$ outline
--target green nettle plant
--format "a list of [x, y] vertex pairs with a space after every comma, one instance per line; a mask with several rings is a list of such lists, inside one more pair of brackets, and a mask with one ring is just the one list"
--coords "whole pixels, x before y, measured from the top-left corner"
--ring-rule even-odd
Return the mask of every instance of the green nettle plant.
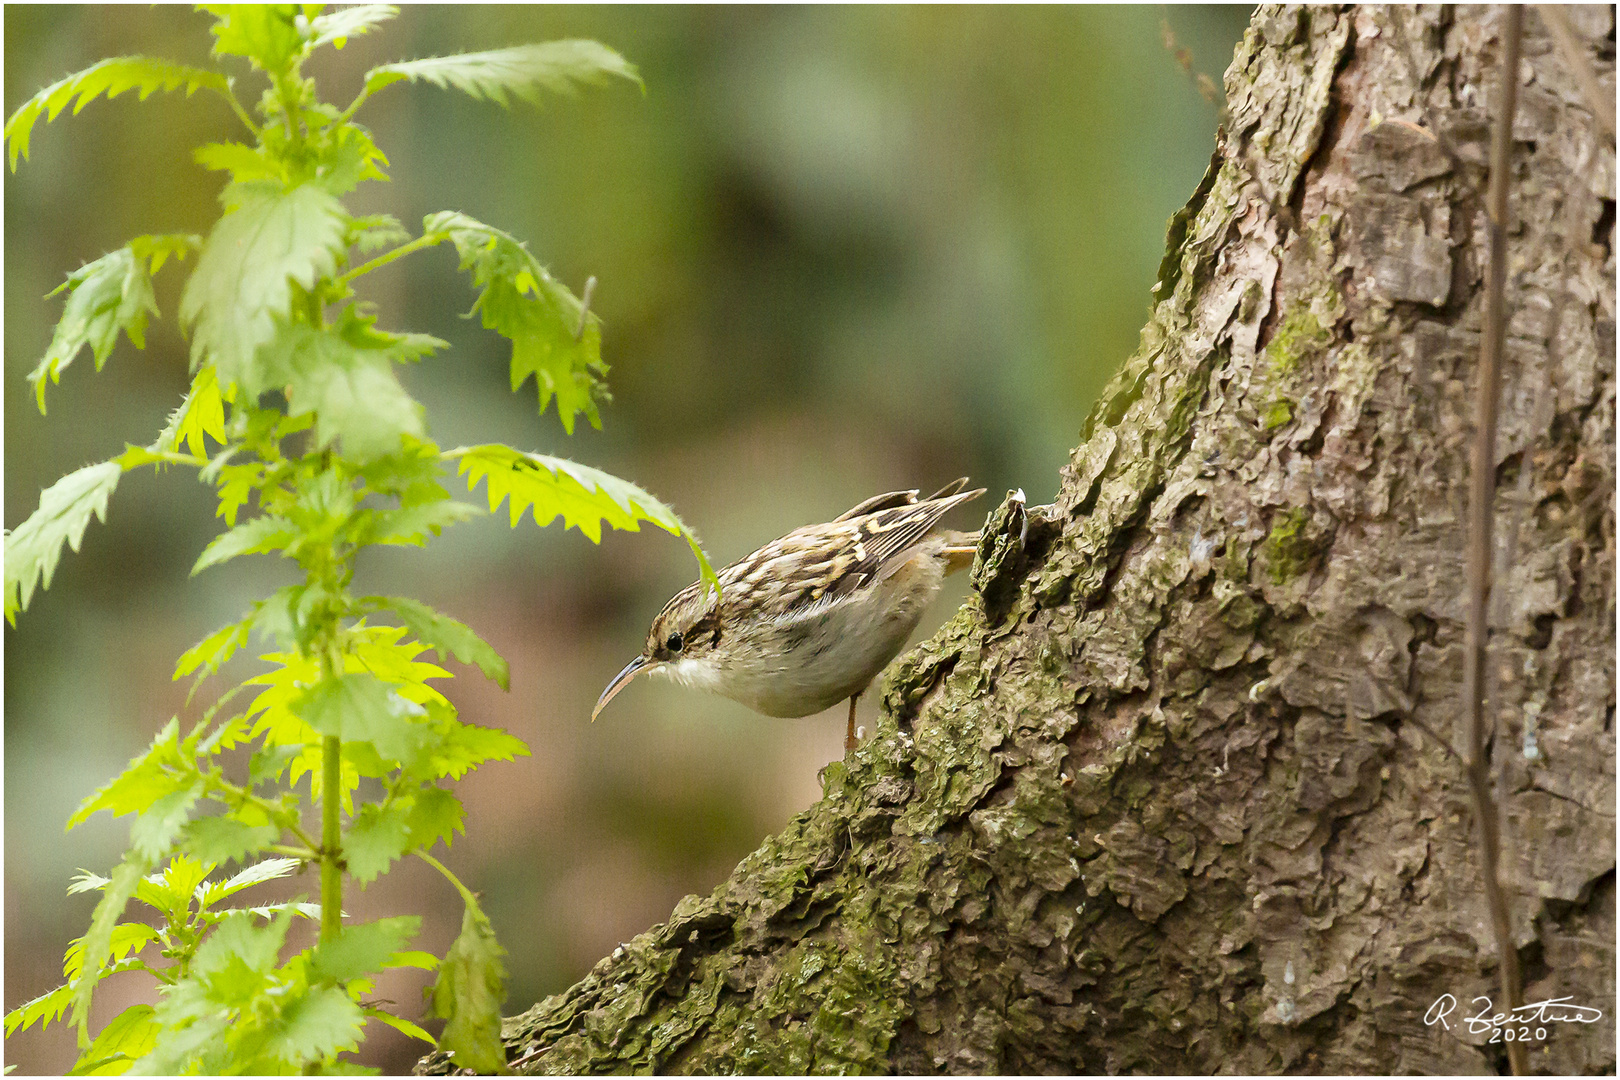
[[[437, 970], [428, 1011], [447, 1021], [437, 1045], [477, 1072], [501, 1070], [502, 951], [475, 897], [430, 851], [464, 828], [460, 801], [442, 785], [484, 762], [528, 753], [522, 741], [500, 730], [466, 724], [431, 682], [449, 673], [419, 658], [429, 649], [472, 665], [506, 688], [507, 664], [468, 627], [410, 598], [358, 594], [351, 588], [358, 559], [372, 545], [416, 544], [482, 511], [447, 494], [447, 468], [486, 490], [491, 512], [508, 498], [513, 527], [528, 508], [540, 526], [561, 518], [596, 542], [603, 525], [632, 531], [646, 521], [688, 540], [707, 581], [719, 585], [693, 534], [665, 505], [632, 484], [585, 466], [493, 444], [440, 450], [394, 369], [446, 346], [430, 336], [381, 330], [354, 288], [367, 273], [412, 252], [449, 241], [472, 280], [483, 325], [511, 339], [511, 387], [535, 378], [542, 413], [553, 399], [566, 431], [582, 412], [594, 426], [604, 394], [599, 321], [512, 236], [454, 211], [430, 214], [416, 239], [388, 215], [351, 216], [339, 200], [365, 180], [385, 180], [386, 159], [354, 117], [370, 96], [399, 81], [422, 81], [500, 102], [638, 75], [617, 52], [577, 39], [378, 66], [346, 109], [323, 103], [301, 67], [314, 50], [372, 30], [396, 10], [372, 4], [322, 14], [322, 5], [202, 6], [214, 19], [214, 56], [242, 58], [269, 83], [251, 112], [230, 75], [146, 57], [109, 58], [38, 93], [4, 127], [13, 170], [38, 120], [126, 91], [209, 91], [228, 103], [249, 137], [196, 149], [197, 163], [230, 175], [211, 234], [143, 236], [68, 275], [64, 315], [30, 380], [43, 413], [47, 390], [87, 345], [99, 370], [121, 331], [139, 348], [154, 304], [151, 275], [196, 253], [178, 313], [191, 342], [191, 389], [155, 441], [68, 475], [43, 493], [38, 510], [5, 539], [5, 615], [11, 621], [52, 578], [64, 542], [76, 550], [92, 515], [102, 518], [122, 473], [140, 467], [190, 466], [215, 490], [226, 529], [200, 553], [194, 573], [246, 554], [279, 552], [303, 574], [180, 656], [174, 677], [204, 681], [256, 636], [270, 644], [269, 669], [222, 693], [189, 729], [173, 718], [124, 772], [85, 800], [68, 827], [100, 811], [134, 816], [128, 852], [107, 877], [83, 872], [68, 892], [100, 891], [88, 931], [66, 950], [65, 984], [6, 1015], [6, 1035], [71, 1014], [82, 1052], [75, 1073], [348, 1071], [368, 1019], [435, 1043], [421, 1027], [368, 1001], [377, 973], [404, 965]], [[466, 904], [461, 933], [442, 960], [408, 947], [421, 921], [414, 915], [346, 925], [341, 909], [345, 881], [369, 883], [409, 854], [439, 869]], [[91, 1039], [88, 1008], [100, 979], [137, 969], [159, 980], [158, 1002], [128, 1007]], [[320, 902], [237, 906], [239, 893], [318, 865]], [[292, 919], [319, 920], [318, 943], [292, 956], [282, 954]], [[126, 919], [131, 899], [152, 922]]]

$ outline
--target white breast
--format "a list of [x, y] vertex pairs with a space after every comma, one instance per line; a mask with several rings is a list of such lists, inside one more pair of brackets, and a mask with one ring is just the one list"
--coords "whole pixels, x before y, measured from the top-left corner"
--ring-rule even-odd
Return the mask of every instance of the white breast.
[[801, 717], [830, 707], [864, 690], [904, 645], [939, 590], [944, 574], [944, 561], [937, 555], [938, 544], [923, 544], [912, 558], [898, 565], [885, 578], [827, 606], [769, 628], [754, 640], [774, 642], [774, 647], [733, 648], [725, 658], [689, 658], [670, 663], [659, 671], [681, 684], [719, 693], [768, 716]]

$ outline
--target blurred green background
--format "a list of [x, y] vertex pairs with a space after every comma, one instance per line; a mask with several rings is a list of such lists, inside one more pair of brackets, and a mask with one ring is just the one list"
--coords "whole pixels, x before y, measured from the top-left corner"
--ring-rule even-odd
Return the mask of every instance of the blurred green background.
[[[327, 99], [346, 103], [368, 66], [389, 60], [571, 36], [599, 38], [640, 66], [647, 93], [624, 84], [508, 111], [430, 87], [390, 87], [360, 114], [392, 161], [393, 183], [362, 187], [350, 209], [394, 214], [415, 229], [427, 212], [456, 208], [513, 233], [577, 291], [594, 274], [614, 397], [600, 430], [565, 438], [553, 415], [536, 417], [533, 386], [508, 392], [505, 343], [462, 317], [473, 297], [448, 247], [399, 262], [361, 283], [386, 327], [437, 333], [454, 348], [404, 375], [441, 446], [498, 440], [603, 466], [661, 495], [699, 531], [717, 565], [884, 489], [936, 486], [965, 473], [991, 494], [950, 523], [970, 529], [1008, 487], [1047, 502], [1093, 396], [1137, 342], [1169, 217], [1189, 197], [1211, 153], [1219, 106], [1200, 97], [1193, 74], [1220, 78], [1247, 21], [1248, 7], [509, 7], [408, 7], [392, 25], [310, 65]], [[573, 532], [506, 527], [503, 514], [456, 527], [432, 546], [371, 557], [357, 588], [416, 595], [475, 627], [512, 662], [508, 695], [461, 666], [444, 689], [471, 722], [504, 726], [528, 741], [533, 757], [489, 765], [461, 785], [470, 827], [445, 860], [482, 895], [510, 957], [510, 1012], [565, 987], [617, 944], [663, 918], [684, 893], [709, 891], [763, 838], [820, 797], [816, 770], [842, 753], [840, 710], [801, 720], [766, 720], [728, 702], [645, 680], [621, 695], [594, 726], [585, 722], [598, 690], [636, 650], [661, 602], [696, 574], [684, 544], [658, 532], [609, 535], [598, 549]], [[62, 948], [85, 929], [94, 898], [63, 896], [75, 866], [106, 871], [125, 845], [128, 822], [101, 817], [64, 837], [63, 821], [173, 714], [196, 715], [169, 674], [179, 652], [291, 577], [289, 566], [261, 557], [186, 576], [218, 524], [209, 491], [178, 470], [128, 474], [109, 510], [5, 639], [5, 1007], [59, 984]], [[171, 321], [185, 268], [158, 276], [163, 315], [141, 353], [122, 343], [99, 376], [81, 355], [39, 416], [24, 378], [43, 353], [61, 302], [40, 299], [71, 270], [141, 232], [207, 231], [221, 179], [191, 163], [189, 147], [238, 134], [217, 99], [125, 96], [35, 130], [33, 160], [5, 179], [5, 524], [16, 527], [60, 474], [151, 439], [186, 387], [185, 345]], [[44, 85], [103, 56], [140, 53], [207, 63], [208, 17], [180, 7], [8, 7], [4, 10], [6, 114]], [[426, 914], [421, 947], [443, 952], [459, 926], [459, 900], [430, 870], [411, 862], [345, 904], [351, 915]], [[66, 1025], [9, 1040], [5, 1059], [25, 1072], [59, 1072], [72, 1064]], [[373, 1024], [365, 1059], [406, 1070], [420, 1048]], [[123, 975], [99, 991], [96, 1023], [152, 989]], [[405, 1016], [419, 1016], [421, 976], [381, 986]], [[938, 627], [965, 593], [958, 580], [922, 629]], [[1190, 74], [1165, 44], [1163, 24], [1191, 54]], [[244, 656], [225, 672], [233, 683], [263, 666]], [[308, 875], [289, 882], [283, 894], [316, 892]]]

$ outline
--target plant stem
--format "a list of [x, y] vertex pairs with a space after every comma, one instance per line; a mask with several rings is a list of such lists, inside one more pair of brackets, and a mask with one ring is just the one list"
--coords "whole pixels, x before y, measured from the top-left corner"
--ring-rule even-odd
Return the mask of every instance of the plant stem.
[[[302, 828], [297, 816], [276, 802], [257, 795], [250, 790], [230, 783], [217, 776], [210, 776], [208, 789], [210, 796], [239, 808], [249, 804], [257, 806], [273, 821], [291, 833], [305, 845], [307, 857], [316, 858], [320, 845]], [[230, 692], [235, 693], [239, 687]]]
[[373, 92], [369, 87], [364, 87], [357, 95], [350, 105], [343, 110], [334, 122], [333, 126], [338, 126], [348, 122]]
[[341, 796], [341, 742], [338, 736], [324, 736], [323, 742], [321, 878], [321, 941], [328, 941], [341, 932], [342, 901], [341, 830], [339, 815]]
[[[1499, 977], [1505, 1012], [1510, 1013], [1522, 1004], [1522, 984], [1509, 904], [1499, 878], [1500, 825], [1487, 756], [1486, 673], [1493, 543], [1496, 468], [1495, 447], [1505, 321], [1508, 189], [1511, 178], [1512, 124], [1516, 106], [1523, 10], [1519, 4], [1501, 8], [1501, 70], [1492, 133], [1491, 168], [1486, 208], [1489, 234], [1489, 264], [1480, 367], [1477, 377], [1467, 559], [1468, 598], [1464, 682], [1468, 743], [1466, 774], [1476, 817], [1482, 881], [1497, 943]], [[1528, 1073], [1527, 1055], [1521, 1042], [1508, 1042], [1509, 1065], [1516, 1076]], [[1492, 701], [1488, 703], [1494, 714], [1500, 703]]]
[[339, 276], [335, 281], [339, 286], [344, 285], [358, 277], [371, 272], [397, 259], [421, 249], [439, 244], [447, 238], [446, 233], [436, 232], [426, 234], [379, 256]]
[[227, 80], [226, 88], [220, 94], [228, 103], [237, 116], [257, 140], [261, 135], [261, 131], [245, 108], [235, 95], [231, 80]]
[[1591, 110], [1605, 132], [1613, 139], [1616, 132], [1616, 112], [1612, 92], [1605, 93], [1590, 65], [1585, 48], [1575, 35], [1562, 4], [1537, 4], [1537, 9]]
[[421, 859], [440, 872], [459, 892], [470, 907], [477, 909], [476, 897], [451, 871], [435, 858], [423, 851], [414, 852]]
[[318, 853], [310, 849], [288, 845], [273, 844], [264, 849], [275, 854], [307, 861], [318, 858]]

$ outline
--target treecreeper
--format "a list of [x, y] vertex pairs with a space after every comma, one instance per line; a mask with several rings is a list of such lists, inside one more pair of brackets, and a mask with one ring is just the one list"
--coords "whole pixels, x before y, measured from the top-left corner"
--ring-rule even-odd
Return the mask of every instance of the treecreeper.
[[666, 676], [683, 685], [713, 691], [771, 717], [802, 717], [849, 699], [846, 750], [856, 747], [855, 710], [858, 697], [903, 647], [949, 574], [971, 563], [980, 535], [935, 529], [948, 511], [984, 493], [984, 488], [965, 491], [965, 476], [919, 502], [916, 490], [890, 492], [867, 499], [830, 522], [799, 527], [719, 571], [720, 593], [698, 581], [678, 592], [654, 619], [643, 649], [606, 687], [593, 711], [592, 720], [638, 674], [645, 672]]

